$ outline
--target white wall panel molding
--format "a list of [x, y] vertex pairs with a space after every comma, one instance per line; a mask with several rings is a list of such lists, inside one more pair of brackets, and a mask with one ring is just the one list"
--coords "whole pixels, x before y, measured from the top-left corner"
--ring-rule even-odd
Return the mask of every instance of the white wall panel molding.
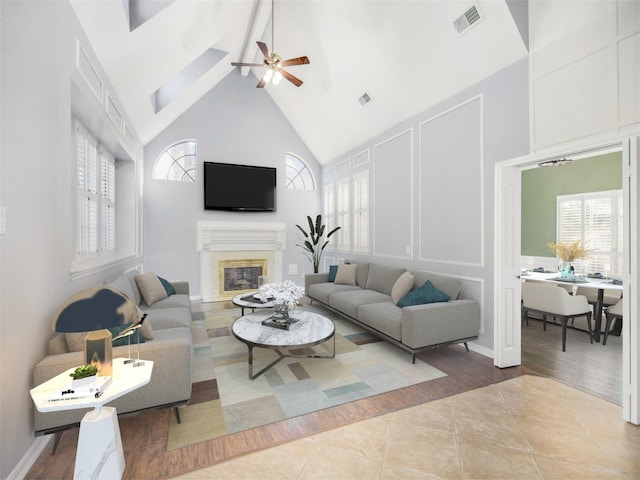
[[352, 167], [354, 168], [361, 167], [361, 166], [369, 164], [370, 158], [370, 150], [368, 149], [354, 155], [353, 158], [353, 162]]
[[590, 141], [609, 135], [633, 131], [632, 127], [640, 124], [640, 96], [638, 85], [640, 81], [640, 39], [636, 36], [640, 30], [640, 3], [631, 1], [600, 1], [584, 2], [567, 1], [563, 2], [529, 2], [529, 16], [531, 24], [530, 85], [530, 141], [532, 152], [539, 152], [551, 147], [565, 145], [579, 140]]
[[76, 67], [81, 76], [95, 97], [99, 104], [102, 104], [103, 98], [104, 84], [93, 64], [89, 58], [87, 53], [78, 40], [76, 42]]
[[[419, 202], [419, 255], [420, 261], [442, 264], [475, 267], [483, 267], [485, 254], [484, 226], [485, 222], [484, 189], [484, 95], [478, 95], [420, 123]], [[450, 161], [443, 162], [444, 157]]]
[[619, 123], [621, 127], [640, 124], [640, 33], [636, 33], [618, 41], [617, 47], [618, 65], [618, 89], [619, 93], [618, 97], [619, 107], [618, 106]]
[[405, 260], [413, 258], [413, 228], [414, 222], [413, 207], [414, 195], [413, 191], [414, 179], [414, 131], [412, 127], [390, 137], [373, 146], [372, 203], [372, 251], [375, 256], [380, 257]]

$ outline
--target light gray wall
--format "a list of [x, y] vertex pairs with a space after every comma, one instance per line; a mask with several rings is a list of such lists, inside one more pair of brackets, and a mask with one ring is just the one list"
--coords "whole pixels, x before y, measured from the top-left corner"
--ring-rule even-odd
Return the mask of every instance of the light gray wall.
[[77, 77], [75, 66], [76, 37], [85, 38], [67, 1], [1, 1], [0, 6], [1, 33], [0, 94], [0, 205], [7, 207], [7, 234], [0, 237], [0, 375], [2, 386], [0, 390], [0, 478], [7, 478], [34, 445], [32, 413], [33, 405], [29, 393], [34, 365], [45, 356], [47, 342], [53, 334], [51, 329], [53, 314], [65, 298], [79, 290], [102, 283], [142, 259], [137, 259], [77, 280], [72, 280], [69, 271], [74, 254], [75, 176], [74, 149], [72, 135], [72, 79]]
[[[320, 175], [318, 163], [264, 89], [256, 89], [257, 79], [252, 75], [243, 78], [238, 71], [233, 71], [213, 90], [207, 94], [145, 147], [144, 198], [144, 238], [145, 270], [154, 272], [169, 279], [184, 279], [190, 282], [192, 295], [200, 296], [200, 276], [199, 255], [196, 251], [196, 221], [282, 222], [287, 224], [287, 245], [284, 254], [283, 278], [303, 284], [303, 273], [312, 271], [311, 265], [296, 245], [299, 239], [295, 223], [306, 225], [306, 216], [319, 213], [319, 192], [285, 190], [285, 153], [291, 152], [304, 159], [318, 180]], [[205, 161], [277, 167], [277, 212], [241, 212], [205, 211], [203, 207], [203, 165]], [[158, 156], [167, 146], [184, 139], [197, 139], [197, 183], [155, 180], [151, 179], [153, 166]], [[298, 264], [299, 275], [288, 276], [288, 264]], [[279, 88], [296, 88], [284, 82]]]
[[[441, 273], [459, 278], [463, 281], [463, 297], [477, 299], [482, 305], [483, 333], [477, 343], [489, 353], [493, 348], [493, 247], [494, 163], [529, 153], [528, 60], [522, 60], [434, 107], [373, 138], [341, 156], [327, 166], [328, 170], [366, 150], [370, 151], [371, 199], [370, 253], [366, 255], [348, 251], [327, 251], [327, 259], [352, 258], [356, 260], [398, 265]], [[332, 184], [361, 170], [362, 166], [325, 180]]]

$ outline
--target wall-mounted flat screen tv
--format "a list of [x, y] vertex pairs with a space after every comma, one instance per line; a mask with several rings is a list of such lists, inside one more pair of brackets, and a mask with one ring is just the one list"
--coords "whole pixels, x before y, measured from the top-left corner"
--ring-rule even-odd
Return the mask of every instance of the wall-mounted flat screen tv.
[[257, 212], [262, 211], [276, 211], [276, 168], [211, 162], [204, 162], [204, 209], [211, 210], [251, 211]]

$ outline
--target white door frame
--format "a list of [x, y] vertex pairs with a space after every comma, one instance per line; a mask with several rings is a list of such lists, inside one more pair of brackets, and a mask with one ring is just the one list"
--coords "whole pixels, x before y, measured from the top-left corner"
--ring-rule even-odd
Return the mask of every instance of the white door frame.
[[[640, 154], [640, 136], [620, 137], [597, 144], [584, 144], [564, 147], [553, 152], [539, 153], [497, 163], [495, 167], [495, 192], [494, 291], [495, 332], [494, 339], [494, 364], [501, 368], [521, 364], [520, 327], [520, 283], [516, 280], [520, 272], [519, 261], [515, 259], [520, 256], [520, 231], [521, 211], [520, 184], [516, 177], [524, 167], [531, 166], [546, 160], [567, 156], [587, 154], [592, 151], [594, 155], [606, 149], [622, 150], [623, 156], [623, 188], [625, 223], [624, 242], [625, 265], [623, 295], [625, 299], [623, 311], [623, 383], [622, 418], [637, 425], [640, 421], [640, 361], [639, 348], [640, 342], [638, 285], [640, 264], [638, 252], [640, 248], [640, 216], [638, 208], [640, 198], [638, 192], [639, 183], [638, 158]], [[600, 348], [602, 344], [594, 344], [594, 348]]]

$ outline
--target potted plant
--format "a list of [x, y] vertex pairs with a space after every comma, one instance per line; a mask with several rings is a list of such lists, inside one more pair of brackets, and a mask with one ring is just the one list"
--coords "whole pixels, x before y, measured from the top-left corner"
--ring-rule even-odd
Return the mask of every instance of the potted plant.
[[98, 368], [94, 365], [84, 365], [76, 368], [70, 375], [72, 378], [72, 385], [76, 388], [93, 382], [98, 372]]
[[324, 234], [327, 226], [322, 223], [322, 216], [318, 214], [314, 222], [311, 216], [307, 216], [309, 230], [308, 232], [299, 225], [295, 226], [301, 231], [305, 238], [304, 244], [296, 244], [303, 249], [305, 255], [313, 263], [314, 273], [318, 273], [319, 269], [320, 261], [323, 251], [328, 244], [331, 236], [341, 228], [339, 226], [330, 231], [325, 238]]

